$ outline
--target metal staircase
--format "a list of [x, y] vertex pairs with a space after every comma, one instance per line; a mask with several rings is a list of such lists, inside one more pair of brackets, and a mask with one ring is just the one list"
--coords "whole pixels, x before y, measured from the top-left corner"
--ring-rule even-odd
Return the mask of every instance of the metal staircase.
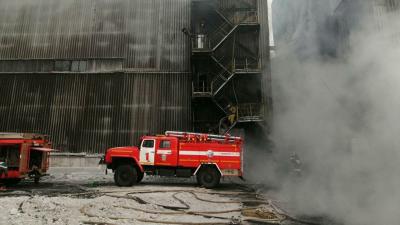
[[[224, 11], [218, 6], [215, 2], [213, 8], [216, 13], [220, 18], [222, 22], [218, 27], [214, 29], [214, 32], [203, 39], [206, 44], [198, 46], [195, 39], [192, 43], [192, 49], [196, 52], [213, 52], [217, 50], [231, 35], [235, 33], [239, 26], [250, 25], [258, 25], [258, 16], [257, 11], [252, 10], [248, 11], [234, 11], [230, 12]], [[252, 1], [240, 0], [250, 5]], [[198, 36], [194, 38], [199, 38]]]
[[[237, 2], [237, 4], [241, 4], [244, 10], [236, 10], [232, 8], [220, 5], [220, 1], [213, 0], [212, 5], [212, 10], [216, 12], [215, 20], [218, 25], [213, 28], [211, 33], [207, 34], [203, 34], [203, 45], [198, 45], [198, 36], [195, 36], [194, 44], [192, 47], [192, 52], [200, 57], [210, 57], [215, 64], [215, 69], [209, 75], [209, 83], [203, 82], [193, 86], [193, 97], [209, 97], [214, 103], [226, 116], [219, 120], [218, 128], [220, 133], [224, 134], [232, 130], [239, 123], [255, 122], [262, 121], [263, 117], [261, 103], [244, 104], [240, 104], [236, 101], [232, 103], [232, 97], [222, 97], [229, 92], [223, 91], [237, 74], [252, 73], [259, 73], [259, 58], [257, 58], [258, 53], [246, 48], [243, 44], [239, 43], [235, 45], [236, 33], [244, 30], [254, 29], [252, 28], [238, 29], [242, 26], [249, 26], [259, 25], [257, 10], [250, 10], [254, 5], [255, 0], [232, 0]], [[232, 115], [229, 109], [229, 105], [235, 105], [237, 109], [234, 123], [227, 123], [229, 115]], [[244, 49], [245, 56], [241, 55], [236, 60], [234, 48], [237, 46]], [[195, 48], [198, 46], [202, 46], [202, 48]], [[224, 3], [230, 4], [230, 1]], [[230, 47], [233, 53], [230, 53]], [[228, 50], [224, 49], [228, 46]]]
[[218, 60], [213, 56], [211, 56], [212, 58], [221, 69], [219, 73], [214, 78], [211, 83], [211, 92], [213, 96], [217, 95], [228, 82], [234, 77], [235, 73], [230, 71], [228, 68], [231, 66], [226, 67]]
[[223, 28], [225, 28], [226, 27], [228, 23], [225, 23], [221, 29], [220, 27], [216, 32], [210, 40], [211, 47], [212, 46], [214, 46], [211, 51], [213, 52], [217, 50], [230, 36], [234, 33], [239, 26], [240, 25], [237, 25], [233, 26], [229, 32], [226, 32]]

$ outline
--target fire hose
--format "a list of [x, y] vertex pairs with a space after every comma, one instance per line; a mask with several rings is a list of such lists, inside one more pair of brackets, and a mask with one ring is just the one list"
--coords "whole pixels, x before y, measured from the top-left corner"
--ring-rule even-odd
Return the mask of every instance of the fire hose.
[[[89, 212], [89, 208], [94, 206], [89, 204], [81, 208], [81, 213], [92, 218], [105, 218], [113, 220], [135, 220], [147, 223], [170, 224], [182, 225], [186, 224], [189, 225], [206, 224], [204, 225], [213, 224], [240, 224], [240, 220], [232, 218], [222, 217], [215, 215], [233, 212], [242, 212], [243, 215], [248, 215], [241, 220], [244, 221], [274, 224], [272, 223], [279, 224], [286, 218], [284, 216], [272, 211], [266, 211], [256, 207], [248, 208], [241, 208], [228, 210], [212, 211], [196, 211], [190, 210], [190, 206], [177, 195], [184, 193], [191, 194], [196, 200], [212, 203], [234, 204], [243, 203], [243, 201], [221, 201], [211, 200], [199, 197], [198, 193], [230, 195], [236, 195], [239, 193], [246, 195], [250, 193], [236, 192], [231, 193], [227, 192], [190, 191], [180, 190], [151, 190], [149, 191], [141, 191], [129, 192], [124, 195], [113, 195], [108, 193], [116, 193], [112, 192], [104, 193], [104, 195], [110, 197], [130, 199], [136, 201], [141, 204], [152, 204], [174, 211], [164, 211], [148, 210], [130, 206], [113, 205], [113, 207], [133, 210], [150, 214], [173, 215], [184, 214], [189, 215], [193, 215], [216, 219], [225, 220], [224, 222], [189, 222], [163, 221], [129, 217], [111, 216], [105, 217]], [[162, 193], [171, 192], [175, 192], [172, 196], [173, 198], [182, 204], [182, 207], [161, 205], [161, 204], [147, 202], [140, 198], [132, 195], [136, 194], [153, 193], [158, 193], [156, 192]], [[255, 200], [251, 200], [247, 202], [265, 203], [265, 201]]]
[[[217, 219], [226, 220], [226, 222], [216, 223], [214, 222], [209, 224], [231, 224], [240, 223], [233, 219], [217, 215], [232, 212], [240, 212], [244, 217], [243, 221], [262, 223], [280, 223], [284, 220], [290, 220], [299, 223], [311, 225], [316, 225], [316, 223], [302, 220], [291, 216], [286, 212], [278, 207], [270, 200], [268, 200], [255, 193], [244, 192], [240, 191], [213, 191], [201, 189], [189, 190], [180, 189], [170, 190], [135, 190], [137, 191], [118, 190], [100, 191], [96, 190], [92, 191], [81, 187], [82, 192], [78, 193], [66, 193], [60, 195], [71, 196], [106, 196], [116, 198], [123, 198], [136, 201], [140, 204], [151, 204], [173, 211], [149, 210], [123, 205], [112, 205], [116, 208], [122, 208], [150, 214], [173, 215], [191, 215]], [[223, 204], [236, 204], [249, 203], [269, 205], [273, 210], [266, 211], [256, 207], [250, 207], [227, 210], [213, 211], [196, 211], [190, 210], [190, 206], [178, 196], [183, 193], [190, 194], [197, 200], [205, 202]], [[145, 194], [148, 193], [173, 193], [172, 197], [183, 206], [171, 206], [148, 202], [137, 196], [139, 194]], [[249, 196], [251, 199], [225, 201], [206, 199], [198, 194], [207, 194], [225, 196]], [[186, 222], [160, 221], [134, 218], [106, 217], [110, 219], [117, 220], [125, 219], [151, 223], [170, 224], [192, 224]], [[29, 202], [33, 197], [35, 193], [31, 192], [15, 193], [0, 193], [5, 196], [28, 196], [29, 198], [21, 203], [18, 208], [19, 213], [25, 213], [23, 209], [25, 203]], [[88, 211], [90, 205], [86, 205], [81, 208], [81, 212], [87, 216], [93, 218], [105, 218], [102, 216], [93, 214]], [[116, 223], [85, 221], [80, 221], [85, 224], [92, 224], [113, 225]], [[123, 195], [116, 195], [116, 193], [123, 193]], [[194, 224], [200, 223], [191, 223]]]

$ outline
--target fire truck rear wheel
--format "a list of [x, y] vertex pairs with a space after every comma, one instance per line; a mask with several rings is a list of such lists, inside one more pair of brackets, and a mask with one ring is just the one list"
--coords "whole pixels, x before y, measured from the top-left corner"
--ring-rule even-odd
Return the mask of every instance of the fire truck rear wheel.
[[136, 168], [133, 167], [133, 166], [125, 164], [126, 165], [122, 165], [118, 166], [114, 174], [114, 180], [117, 186], [122, 186], [127, 187], [131, 186], [137, 182], [138, 174]]
[[217, 186], [220, 182], [221, 175], [217, 169], [213, 167], [204, 167], [206, 168], [202, 168], [197, 174], [197, 180], [200, 185], [206, 188], [213, 188]]

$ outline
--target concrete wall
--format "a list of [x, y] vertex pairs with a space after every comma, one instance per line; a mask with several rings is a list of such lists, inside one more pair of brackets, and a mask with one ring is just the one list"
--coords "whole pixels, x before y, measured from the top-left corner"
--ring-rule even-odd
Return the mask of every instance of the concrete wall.
[[95, 154], [77, 153], [52, 153], [50, 156], [50, 167], [98, 167], [99, 165], [98, 163], [103, 155], [99, 154]]

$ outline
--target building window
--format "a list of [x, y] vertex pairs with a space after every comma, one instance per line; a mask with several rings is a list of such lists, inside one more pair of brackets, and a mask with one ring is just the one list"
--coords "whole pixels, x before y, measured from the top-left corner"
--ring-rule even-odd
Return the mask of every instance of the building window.
[[71, 67], [71, 71], [74, 72], [83, 72], [87, 70], [87, 61], [72, 61]]
[[87, 61], [77, 60], [72, 60], [74, 61], [68, 60], [61, 60], [59, 61], [55, 61], [54, 68], [55, 71], [62, 71], [81, 72], [85, 72], [87, 69]]
[[55, 66], [54, 64], [55, 71], [70, 71], [71, 69], [71, 61], [65, 60], [61, 61], [55, 61]]
[[169, 140], [162, 140], [160, 143], [159, 148], [166, 149], [166, 148], [170, 148], [171, 145]]

